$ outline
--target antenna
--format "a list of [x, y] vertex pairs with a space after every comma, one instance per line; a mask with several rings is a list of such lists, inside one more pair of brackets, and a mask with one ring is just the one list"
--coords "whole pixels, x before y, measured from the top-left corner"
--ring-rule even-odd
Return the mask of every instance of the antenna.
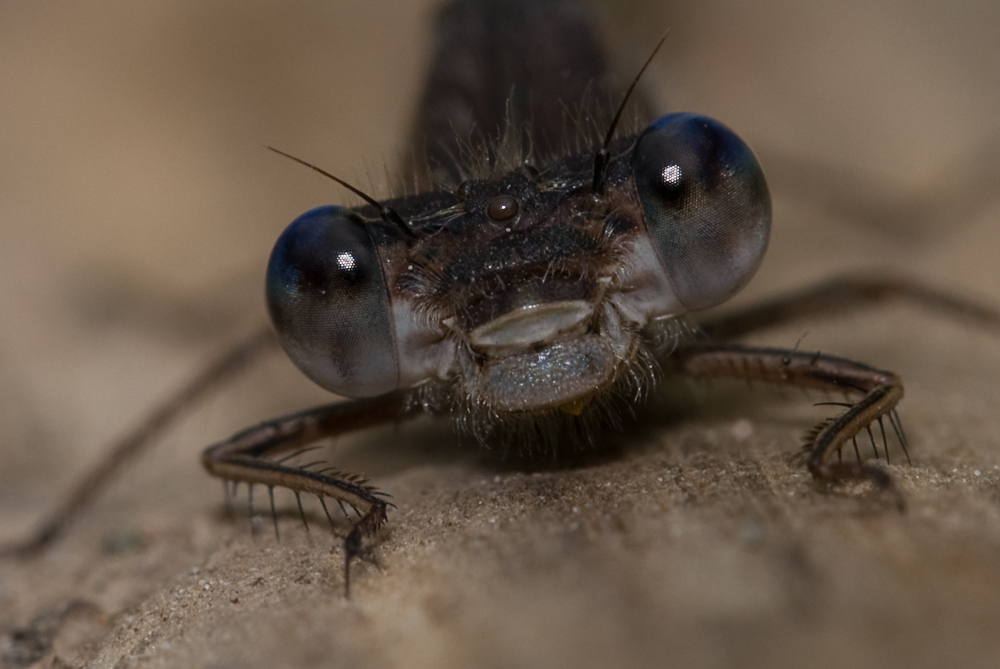
[[670, 34], [670, 29], [667, 29], [633, 80], [620, 104], [607, 132], [602, 147], [595, 156], [592, 190], [599, 195], [603, 190], [604, 180], [609, 159], [608, 148], [627, 103], [641, 77]]
[[402, 219], [398, 212], [391, 208], [382, 204], [364, 192], [349, 183], [313, 164], [271, 146], [265, 146], [266, 149], [311, 169], [316, 172], [334, 181], [361, 198], [368, 204], [378, 209], [382, 220], [396, 226], [407, 236], [413, 239], [418, 237], [411, 225]]

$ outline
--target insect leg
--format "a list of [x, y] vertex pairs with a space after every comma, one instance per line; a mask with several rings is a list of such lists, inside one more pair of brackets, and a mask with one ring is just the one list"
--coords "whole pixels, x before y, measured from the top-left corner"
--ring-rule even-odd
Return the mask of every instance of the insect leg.
[[832, 481], [869, 480], [877, 487], [892, 493], [901, 509], [905, 504], [888, 473], [878, 467], [863, 463], [831, 462], [830, 458], [872, 423], [887, 415], [893, 421], [894, 409], [904, 394], [902, 382], [896, 374], [842, 358], [814, 353], [791, 350], [708, 344], [682, 347], [662, 362], [665, 371], [697, 377], [725, 377], [760, 381], [809, 389], [842, 392], [860, 396], [839, 415], [820, 423], [807, 434], [805, 463], [812, 475], [819, 480]]
[[297, 494], [308, 493], [316, 495], [322, 500], [329, 497], [358, 509], [360, 517], [354, 524], [344, 540], [345, 560], [345, 589], [349, 587], [349, 566], [354, 558], [370, 559], [365, 552], [362, 543], [363, 538], [372, 535], [386, 520], [388, 503], [380, 492], [356, 475], [335, 470], [315, 471], [287, 464], [274, 456], [302, 447], [317, 440], [377, 425], [410, 415], [418, 411], [409, 407], [406, 391], [398, 391], [377, 397], [327, 405], [268, 421], [238, 433], [230, 438], [207, 448], [202, 455], [202, 462], [208, 472], [223, 479], [290, 489]]

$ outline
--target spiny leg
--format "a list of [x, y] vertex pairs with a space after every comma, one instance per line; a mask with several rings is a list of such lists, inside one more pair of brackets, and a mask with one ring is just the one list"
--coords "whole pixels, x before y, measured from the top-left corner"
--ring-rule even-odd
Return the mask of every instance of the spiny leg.
[[308, 523], [302, 506], [300, 493], [294, 490], [296, 499], [297, 505], [299, 511], [300, 517], [305, 527], [307, 533], [310, 531]]
[[[878, 459], [879, 455], [872, 430], [870, 424], [865, 427], [865, 428], [870, 440], [873, 450], [875, 458]], [[885, 454], [887, 464], [891, 464], [888, 449], [886, 449]]]
[[902, 424], [897, 412], [894, 410], [888, 413], [889, 420], [895, 431], [902, 448], [907, 458], [908, 462], [910, 462], [907, 445], [907, 441]]
[[857, 434], [886, 415], [894, 426], [898, 421], [894, 410], [904, 393], [901, 380], [896, 374], [842, 358], [815, 353], [778, 349], [706, 344], [681, 347], [662, 362], [665, 371], [696, 377], [725, 377], [812, 389], [843, 392], [861, 395], [858, 400], [848, 405], [841, 414], [822, 422], [807, 434], [805, 464], [815, 479], [834, 482], [856, 480], [866, 480], [893, 494], [900, 509], [904, 507], [903, 499], [887, 473], [880, 468], [860, 462], [848, 463], [830, 460], [831, 454], [840, 452], [850, 439], [853, 443]]
[[317, 495], [317, 496], [323, 509], [327, 519], [332, 529], [336, 530], [336, 525], [332, 518], [325, 501], [324, 497]]
[[[888, 449], [888, 444], [885, 431], [884, 424], [884, 416], [878, 418], [878, 422], [880, 433], [883, 443], [883, 449], [887, 451]], [[908, 463], [912, 464], [909, 459], [908, 452], [907, 454], [907, 459]], [[904, 448], [904, 454], [905, 452], [905, 446]]]
[[287, 458], [275, 458], [279, 454], [298, 449], [320, 439], [353, 431], [412, 415], [418, 410], [407, 400], [407, 392], [399, 391], [377, 397], [323, 406], [266, 422], [238, 433], [229, 439], [209, 447], [203, 452], [202, 463], [208, 472], [223, 479], [245, 482], [249, 486], [259, 483], [268, 486], [270, 492], [275, 487], [288, 488], [297, 494], [310, 492], [319, 498], [329, 519], [325, 498], [329, 497], [358, 510], [359, 515], [344, 540], [345, 562], [345, 592], [349, 592], [351, 561], [356, 558], [372, 561], [363, 548], [363, 538], [374, 534], [387, 519], [388, 502], [383, 499], [385, 493], [380, 493], [358, 476], [330, 469], [316, 471], [287, 464]]

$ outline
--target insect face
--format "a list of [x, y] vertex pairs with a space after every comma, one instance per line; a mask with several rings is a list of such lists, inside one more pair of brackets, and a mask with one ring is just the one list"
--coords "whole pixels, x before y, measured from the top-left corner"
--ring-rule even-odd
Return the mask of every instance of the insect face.
[[362, 397], [429, 384], [465, 406], [494, 415], [540, 415], [557, 410], [577, 414], [596, 398], [653, 374], [652, 356], [642, 354], [673, 318], [724, 302], [750, 280], [763, 258], [770, 225], [770, 199], [761, 168], [749, 148], [726, 126], [694, 114], [671, 114], [651, 123], [641, 135], [614, 142], [603, 188], [595, 193], [589, 178], [592, 153], [569, 156], [537, 170], [526, 166], [492, 179], [466, 181], [460, 188], [386, 203], [407, 220], [415, 235], [408, 236], [378, 217], [374, 208], [325, 207], [308, 212], [291, 224], [275, 247], [268, 269], [268, 305], [282, 344], [296, 364], [320, 385], [345, 396]]

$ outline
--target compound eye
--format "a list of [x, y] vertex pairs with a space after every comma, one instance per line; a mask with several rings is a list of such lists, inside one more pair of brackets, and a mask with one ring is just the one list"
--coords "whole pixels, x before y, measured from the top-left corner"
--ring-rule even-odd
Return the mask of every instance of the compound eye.
[[266, 289], [268, 309], [282, 347], [297, 366], [318, 384], [338, 394], [350, 397], [376, 396], [394, 389], [398, 386], [398, 366], [390, 301], [382, 268], [373, 242], [363, 221], [349, 209], [327, 205], [305, 213], [290, 224], [278, 239], [268, 262]]
[[695, 114], [681, 113], [663, 116], [649, 125], [638, 139], [632, 158], [633, 174], [645, 221], [660, 261], [681, 301], [689, 310], [700, 310], [722, 303], [747, 284], [759, 267], [768, 243], [771, 215], [770, 197], [762, 169], [748, 146], [732, 131], [717, 121]]

